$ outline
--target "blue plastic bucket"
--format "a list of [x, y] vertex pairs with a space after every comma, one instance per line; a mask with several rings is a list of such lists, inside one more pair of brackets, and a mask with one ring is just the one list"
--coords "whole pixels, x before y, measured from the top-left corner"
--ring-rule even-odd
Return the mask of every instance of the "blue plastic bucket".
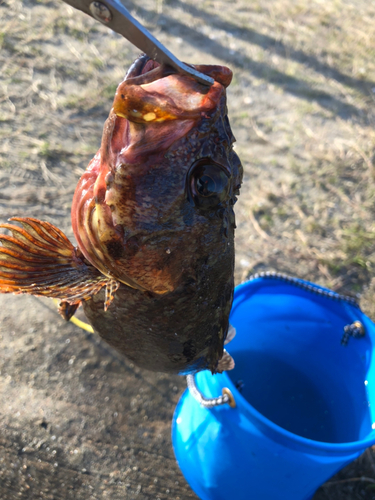
[[[325, 290], [300, 279], [292, 283], [277, 278], [261, 277], [238, 286], [235, 291], [230, 323], [237, 329], [237, 336], [228, 346], [228, 350], [235, 360], [236, 366], [233, 371], [213, 376], [207, 371], [197, 373], [196, 380], [197, 388], [208, 398], [220, 396], [224, 387], [230, 389], [236, 402], [236, 409], [225, 405], [209, 409], [201, 406], [188, 391], [183, 394], [175, 411], [172, 428], [172, 439], [177, 461], [188, 483], [202, 500], [310, 500], [318, 487], [375, 442], [375, 381], [373, 353], [375, 325], [359, 308], [331, 293], [331, 297], [318, 294], [295, 285], [309, 285], [316, 290]], [[341, 345], [344, 327], [358, 320], [364, 325], [365, 335], [360, 338], [350, 338], [346, 346]]]

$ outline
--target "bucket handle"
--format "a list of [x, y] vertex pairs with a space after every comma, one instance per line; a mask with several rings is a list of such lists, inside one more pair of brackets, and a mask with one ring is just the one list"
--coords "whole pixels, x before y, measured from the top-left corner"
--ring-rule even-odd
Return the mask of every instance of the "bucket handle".
[[322, 288], [319, 286], [301, 279], [278, 272], [274, 271], [269, 271], [267, 272], [262, 272], [254, 274], [249, 277], [247, 281], [251, 281], [255, 280], [259, 278], [268, 279], [277, 279], [288, 283], [296, 286], [300, 288], [319, 295], [323, 296], [327, 298], [348, 303], [354, 307], [360, 309], [357, 298], [351, 296], [343, 295], [333, 291], [326, 289]]
[[216, 398], [206, 398], [199, 390], [196, 384], [194, 375], [188, 374], [186, 378], [188, 388], [190, 393], [198, 403], [200, 403], [203, 407], [210, 408], [221, 405], [228, 404], [232, 408], [236, 408], [236, 403], [233, 395], [229, 388], [225, 387], [222, 390], [222, 395]]

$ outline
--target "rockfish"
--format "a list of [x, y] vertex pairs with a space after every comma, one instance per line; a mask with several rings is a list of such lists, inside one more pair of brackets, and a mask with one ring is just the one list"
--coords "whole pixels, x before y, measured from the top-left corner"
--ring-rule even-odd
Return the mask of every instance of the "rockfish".
[[139, 366], [150, 370], [184, 374], [208, 368], [214, 373], [234, 366], [232, 360], [222, 348], [227, 337], [234, 285], [234, 240], [235, 218], [233, 208], [242, 181], [242, 166], [233, 148], [234, 139], [227, 116], [226, 89], [232, 78], [231, 70], [222, 66], [197, 65], [197, 70], [214, 78], [215, 82], [210, 88], [187, 76], [178, 74], [143, 55], [136, 60], [117, 89], [111, 111], [105, 125], [100, 149], [79, 181], [74, 196], [71, 215], [73, 229], [78, 246], [74, 247], [64, 234], [52, 224], [32, 218], [11, 218], [20, 225], [0, 224], [13, 235], [0, 235], [0, 293], [24, 293], [60, 299], [60, 313], [68, 320], [81, 303], [88, 320], [100, 337]]

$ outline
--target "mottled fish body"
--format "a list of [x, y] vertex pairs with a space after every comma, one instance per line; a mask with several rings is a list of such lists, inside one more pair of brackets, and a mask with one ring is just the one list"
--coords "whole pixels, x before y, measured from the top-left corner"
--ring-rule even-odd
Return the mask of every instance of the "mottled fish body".
[[0, 293], [28, 293], [61, 299], [60, 312], [68, 320], [81, 303], [95, 331], [106, 341], [139, 366], [152, 370], [183, 374], [207, 368], [214, 372], [230, 368], [234, 365], [223, 353], [234, 286], [234, 206], [242, 178], [242, 167], [232, 145], [234, 141], [227, 116], [226, 90], [232, 75], [229, 69], [221, 66], [195, 66], [199, 71], [213, 77], [216, 82], [210, 88], [141, 56], [131, 67], [124, 81], [119, 85], [109, 117], [105, 123], [101, 147], [77, 185], [72, 206], [72, 224], [78, 247], [74, 247], [60, 230], [48, 223], [29, 218], [13, 218], [22, 225], [2, 224], [13, 236], [0, 235]]

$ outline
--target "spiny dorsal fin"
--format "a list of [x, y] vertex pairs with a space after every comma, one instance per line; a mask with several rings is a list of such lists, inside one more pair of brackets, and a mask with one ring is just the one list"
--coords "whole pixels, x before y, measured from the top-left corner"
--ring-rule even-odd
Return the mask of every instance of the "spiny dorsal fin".
[[10, 229], [12, 236], [0, 235], [0, 286], [0, 293], [24, 293], [61, 299], [66, 302], [73, 305], [89, 298], [99, 292], [103, 286], [109, 287], [109, 293], [106, 292], [106, 299], [105, 310], [107, 310], [115, 292], [119, 285], [115, 280], [107, 278], [91, 265], [86, 263], [77, 253], [76, 249], [62, 232], [50, 223], [31, 218], [15, 218], [9, 220], [19, 222], [22, 227], [10, 224], [0, 224], [0, 228]]

